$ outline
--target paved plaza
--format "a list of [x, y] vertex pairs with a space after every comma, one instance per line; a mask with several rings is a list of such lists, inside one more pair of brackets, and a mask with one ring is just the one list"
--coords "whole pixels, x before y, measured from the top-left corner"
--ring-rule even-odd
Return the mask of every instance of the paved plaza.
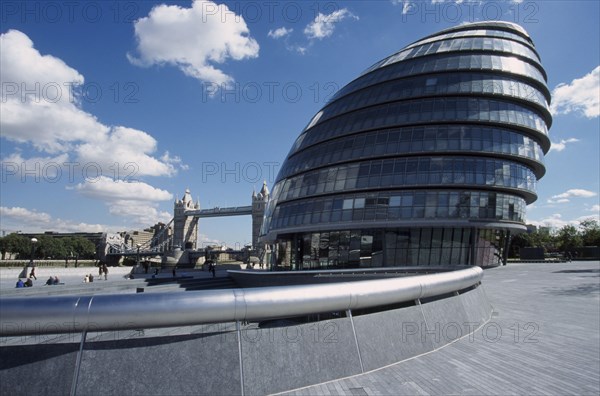
[[[173, 281], [163, 286], [154, 286], [149, 289], [147, 279], [152, 279], [153, 269], [148, 274], [140, 273], [134, 274], [134, 280], [129, 277], [132, 267], [109, 267], [109, 273], [106, 281], [103, 276], [98, 276], [98, 267], [63, 268], [59, 267], [37, 267], [36, 272], [38, 279], [33, 281], [35, 287], [16, 289], [15, 283], [23, 269], [22, 267], [14, 267], [0, 268], [0, 297], [13, 297], [57, 295], [87, 295], [135, 293], [137, 288], [144, 287], [146, 292], [162, 292], [185, 291], [173, 278], [172, 271], [168, 269], [163, 270], [156, 276], [157, 280]], [[212, 278], [211, 274], [206, 270], [178, 269], [176, 274], [179, 279], [192, 278], [200, 280]], [[54, 286], [45, 285], [47, 278], [57, 276], [62, 284]], [[216, 276], [221, 279], [227, 276], [226, 269], [217, 269]], [[94, 281], [90, 283], [84, 283], [84, 277], [88, 274], [94, 275]]]
[[[483, 287], [493, 307], [493, 317], [472, 334], [436, 351], [360, 375], [286, 392], [285, 395], [521, 395], [539, 394], [560, 395], [568, 394], [595, 395], [600, 394], [600, 263], [596, 261], [584, 262], [541, 264], [517, 264], [486, 270], [484, 274]], [[85, 294], [98, 286], [94, 293], [135, 293], [135, 287], [144, 286], [145, 279], [126, 280], [115, 270], [109, 280], [90, 284], [80, 284], [79, 275], [72, 270], [63, 275], [73, 277], [73, 283], [60, 287], [37, 287], [27, 292], [37, 295], [51, 292]], [[433, 337], [453, 337], [458, 326], [439, 326], [434, 323], [428, 326], [436, 330], [420, 336]], [[145, 337], [193, 333], [189, 328], [147, 330]], [[147, 291], [186, 291], [176, 283], [150, 287]], [[22, 290], [3, 289], [3, 298], [19, 295]], [[123, 332], [123, 338], [140, 336]], [[6, 345], [14, 345], [16, 338], [7, 340]], [[208, 272], [193, 274], [200, 277], [208, 276]]]
[[[487, 295], [494, 308], [492, 319], [475, 333], [434, 352], [364, 374], [284, 393], [288, 395], [523, 395], [539, 394], [560, 395], [570, 394], [585, 395], [600, 395], [600, 262], [593, 261], [556, 264], [515, 264], [485, 271], [483, 283]], [[439, 337], [452, 330], [441, 328]]]

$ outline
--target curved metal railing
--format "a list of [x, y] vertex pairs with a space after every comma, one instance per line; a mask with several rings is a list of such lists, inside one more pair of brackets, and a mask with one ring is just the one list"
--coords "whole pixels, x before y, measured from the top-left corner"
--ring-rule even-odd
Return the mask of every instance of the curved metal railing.
[[477, 266], [444, 273], [395, 278], [338, 283], [268, 287], [258, 288], [193, 291], [182, 293], [149, 293], [109, 295], [14, 298], [0, 299], [0, 336], [6, 336], [157, 328], [240, 321], [253, 321], [374, 307], [441, 295], [464, 289], [479, 283], [483, 275], [483, 270]]

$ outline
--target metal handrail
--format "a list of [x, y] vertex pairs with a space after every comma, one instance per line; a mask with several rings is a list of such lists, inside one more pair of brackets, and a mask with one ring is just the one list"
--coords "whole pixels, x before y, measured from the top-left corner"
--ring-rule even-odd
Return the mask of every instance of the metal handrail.
[[254, 321], [374, 307], [441, 295], [464, 289], [479, 283], [483, 275], [483, 270], [477, 266], [461, 270], [427, 275], [339, 283], [267, 287], [260, 288], [212, 290], [163, 293], [142, 293], [129, 295], [64, 296], [54, 297], [0, 298], [0, 336], [7, 336], [80, 332], [125, 330], [185, 326], [202, 324], [241, 321]]

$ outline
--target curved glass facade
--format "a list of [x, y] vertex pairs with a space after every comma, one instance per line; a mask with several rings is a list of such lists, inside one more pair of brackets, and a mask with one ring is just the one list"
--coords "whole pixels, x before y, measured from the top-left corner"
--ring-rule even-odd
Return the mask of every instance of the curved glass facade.
[[503, 54], [475, 52], [464, 54], [456, 52], [419, 58], [393, 64], [384, 68], [378, 68], [346, 85], [332, 97], [332, 101], [347, 94], [374, 84], [398, 78], [420, 74], [428, 74], [436, 72], [457, 71], [468, 71], [472, 72], [483, 71], [492, 71], [512, 74], [530, 80], [544, 92], [547, 99], [551, 98], [550, 93], [546, 85], [545, 77], [537, 67], [518, 58]]
[[385, 104], [358, 109], [341, 117], [337, 117], [318, 124], [305, 131], [297, 141], [292, 153], [292, 155], [310, 146], [335, 137], [376, 129], [407, 125], [436, 123], [467, 122], [482, 124], [503, 126], [512, 125], [525, 129], [526, 133], [536, 136], [543, 146], [549, 149], [548, 127], [540, 112], [509, 101], [503, 101], [484, 98], [444, 97], [445, 98], [419, 99]]
[[536, 183], [545, 174], [544, 157], [550, 146], [548, 132], [552, 119], [548, 110], [550, 96], [540, 58], [530, 38], [520, 26], [504, 22], [464, 24], [427, 37], [376, 63], [360, 76], [340, 90], [325, 107], [316, 114], [296, 140], [278, 175], [265, 215], [262, 231], [264, 241], [276, 245], [276, 265], [286, 268], [301, 269], [419, 265], [496, 265], [501, 264], [511, 233], [525, 231], [525, 206], [536, 200]]

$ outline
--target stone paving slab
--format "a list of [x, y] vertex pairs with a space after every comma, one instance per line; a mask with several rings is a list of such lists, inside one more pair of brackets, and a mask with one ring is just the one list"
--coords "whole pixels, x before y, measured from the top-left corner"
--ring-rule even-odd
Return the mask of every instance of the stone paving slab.
[[[600, 261], [541, 264], [514, 264], [485, 271], [483, 285], [494, 310], [491, 320], [476, 330], [472, 336], [466, 336], [454, 343], [431, 353], [360, 375], [283, 393], [289, 395], [520, 395], [528, 394], [559, 395], [569, 394], [600, 395]], [[443, 328], [438, 336], [444, 337]]]

